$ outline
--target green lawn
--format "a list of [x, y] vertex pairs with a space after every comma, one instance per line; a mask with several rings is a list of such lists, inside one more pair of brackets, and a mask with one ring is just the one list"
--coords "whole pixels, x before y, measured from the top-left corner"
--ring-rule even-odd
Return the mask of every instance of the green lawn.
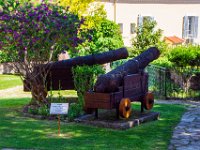
[[[0, 90], [2, 90], [18, 86], [23, 84], [19, 76], [15, 75], [0, 75]], [[77, 97], [77, 92], [74, 90], [65, 90], [61, 91], [52, 91], [53, 97], [58, 97], [59, 95], [60, 92], [60, 95], [66, 97], [66, 96], [69, 97]], [[22, 89], [18, 89], [20, 90], [19, 93], [22, 93]], [[50, 96], [50, 92], [49, 90], [49, 94]], [[20, 97], [20, 96], [21, 95], [17, 96]], [[28, 93], [27, 91], [26, 93]]]
[[24, 98], [19, 99], [0, 99], [0, 148], [34, 149], [50, 150], [77, 149], [81, 149], [85, 150], [92, 149], [98, 149], [102, 150], [109, 149], [113, 150], [117, 149], [152, 150], [166, 150], [170, 140], [172, 133], [173, 129], [179, 121], [182, 115], [185, 110], [185, 106], [181, 105], [155, 105], [153, 110], [161, 113], [160, 120], [144, 124], [140, 126], [123, 131], [116, 131], [116, 130], [100, 128], [82, 125], [74, 123], [61, 123], [61, 133], [64, 135], [60, 137], [57, 136], [57, 122], [53, 121], [39, 120], [28, 118], [22, 116], [19, 111], [23, 105], [28, 103], [30, 99]]
[[0, 90], [1, 90], [14, 87], [17, 86], [22, 85], [22, 82], [19, 76], [15, 75], [0, 75]]

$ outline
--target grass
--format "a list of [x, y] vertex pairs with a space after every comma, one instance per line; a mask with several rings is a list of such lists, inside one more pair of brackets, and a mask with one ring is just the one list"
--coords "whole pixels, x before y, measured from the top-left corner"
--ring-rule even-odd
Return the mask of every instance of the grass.
[[[69, 97], [77, 97], [77, 92], [74, 90], [62, 90], [58, 91], [56, 90], [57, 91], [52, 91], [53, 97], [58, 97], [60, 95], [66, 97], [66, 96]], [[51, 95], [51, 91], [48, 91], [48, 94]]]
[[0, 148], [32, 149], [51, 150], [79, 149], [83, 150], [98, 149], [103, 150], [107, 149], [112, 150], [118, 149], [151, 150], [166, 150], [174, 128], [176, 126], [185, 110], [185, 106], [181, 105], [169, 105], [165, 104], [159, 105], [155, 105], [153, 110], [161, 113], [160, 120], [147, 123], [140, 126], [123, 131], [118, 131], [110, 129], [99, 128], [90, 126], [82, 125], [75, 123], [61, 123], [61, 130], [62, 136], [58, 137], [57, 134], [57, 121], [38, 120], [30, 118], [23, 117], [20, 112], [22, 106], [28, 103], [31, 100], [27, 98], [20, 98], [18, 99], [0, 99]]
[[22, 85], [22, 82], [19, 76], [15, 75], [0, 75], [0, 90], [11, 88], [17, 86]]
[[[19, 76], [15, 75], [6, 75], [2, 74], [4, 75], [0, 75], [0, 90], [4, 90], [10, 88], [18, 86], [22, 86], [23, 84]], [[60, 93], [63, 97], [77, 97], [77, 92], [74, 90], [63, 90], [61, 91], [52, 91], [53, 97], [58, 97]], [[25, 97], [30, 97], [31, 95], [31, 93], [29, 92], [23, 92], [23, 91], [20, 87], [19, 89], [15, 89], [17, 90], [14, 92], [19, 94], [14, 96], [17, 97], [24, 97], [24, 95], [26, 95]], [[6, 95], [10, 97], [8, 92], [7, 94], [6, 92]], [[48, 94], [50, 95], [51, 92], [49, 90]], [[1, 96], [1, 92], [0, 95], [1, 99], [2, 98]]]

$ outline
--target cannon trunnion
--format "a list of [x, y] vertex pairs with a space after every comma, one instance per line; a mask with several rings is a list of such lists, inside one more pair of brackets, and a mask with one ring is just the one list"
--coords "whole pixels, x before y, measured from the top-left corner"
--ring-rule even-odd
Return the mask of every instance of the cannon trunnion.
[[88, 109], [95, 109], [95, 116], [98, 117], [98, 109], [116, 109], [117, 118], [118, 118], [120, 114], [121, 117], [128, 118], [130, 115], [131, 111], [131, 107], [130, 103], [134, 101], [138, 101], [141, 102], [141, 110], [143, 113], [144, 108], [148, 110], [152, 108], [154, 102], [154, 98], [152, 93], [148, 92], [148, 74], [143, 72], [140, 72], [136, 74], [132, 74], [124, 76], [123, 81], [123, 85], [118, 88], [119, 90], [115, 92], [107, 93], [87, 92], [85, 95], [85, 107]]

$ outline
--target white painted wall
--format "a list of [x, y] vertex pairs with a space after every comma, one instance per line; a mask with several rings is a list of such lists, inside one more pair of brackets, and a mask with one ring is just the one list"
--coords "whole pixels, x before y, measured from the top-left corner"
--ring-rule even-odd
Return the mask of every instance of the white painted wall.
[[[134, 36], [130, 34], [130, 24], [132, 23], [136, 23], [137, 25], [137, 18], [139, 14], [143, 15], [144, 16], [153, 16], [155, 20], [156, 20], [158, 25], [157, 28], [164, 30], [163, 32], [164, 36], [171, 36], [175, 35], [181, 38], [182, 38], [182, 31], [183, 17], [186, 15], [199, 16], [198, 25], [198, 37], [195, 41], [200, 44], [200, 4], [143, 4], [123, 3], [117, 3], [116, 6], [116, 23], [123, 23], [123, 36], [124, 42], [126, 46], [130, 46], [130, 39]], [[113, 20], [114, 20], [114, 7], [113, 3], [108, 2], [104, 2], [107, 13], [108, 19]]]

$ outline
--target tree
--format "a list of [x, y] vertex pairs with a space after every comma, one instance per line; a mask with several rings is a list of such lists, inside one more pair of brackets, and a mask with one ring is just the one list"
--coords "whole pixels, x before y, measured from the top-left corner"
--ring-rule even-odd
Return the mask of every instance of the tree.
[[95, 1], [96, 0], [57, 0], [57, 3], [60, 3], [61, 6], [65, 6], [69, 7], [69, 11], [75, 13], [73, 14], [78, 14], [76, 15], [80, 14], [81, 16], [87, 13], [88, 8], [89, 4]]
[[67, 8], [71, 12], [78, 15], [80, 19], [83, 15], [85, 19], [85, 23], [83, 27], [82, 25], [82, 28], [89, 28], [89, 29], [100, 23], [101, 20], [106, 18], [106, 11], [104, 9], [104, 5], [101, 4], [95, 0], [57, 0], [57, 3], [62, 6]]
[[160, 29], [156, 30], [155, 28], [157, 24], [156, 21], [155, 21], [148, 17], [144, 17], [143, 24], [144, 25], [139, 26], [136, 31], [136, 37], [133, 38], [132, 42], [133, 50], [132, 55], [137, 55], [141, 53], [145, 50], [152, 46], [156, 46], [161, 50], [165, 48], [166, 46], [166, 44], [161, 40], [162, 34], [162, 30]]
[[[67, 50], [75, 53], [76, 49], [75, 49], [80, 43], [84, 42], [84, 37], [79, 36], [81, 32], [80, 27], [84, 22], [83, 18], [80, 20], [78, 16], [73, 14], [59, 6], [44, 3], [34, 6], [30, 3], [25, 3], [24, 5], [20, 5], [14, 9], [7, 8], [11, 5], [2, 5], [6, 3], [2, 3], [1, 7], [3, 11], [0, 12], [0, 38], [2, 50], [10, 54], [17, 70], [20, 71], [22, 79], [24, 80], [28, 78], [30, 80], [27, 80], [31, 86], [32, 94], [32, 103], [41, 104], [45, 102], [46, 93], [45, 88], [45, 84], [46, 76], [51, 65], [43, 65], [48, 64], [55, 58], [55, 54], [63, 50]], [[16, 6], [15, 0], [14, 2], [13, 6]]]
[[119, 26], [114, 22], [107, 19], [102, 19], [99, 24], [96, 24], [95, 27], [92, 28], [91, 33], [92, 31], [91, 36], [92, 36], [90, 41], [88, 42], [86, 42], [79, 46], [78, 48], [80, 52], [79, 54], [85, 55], [89, 54], [93, 54], [99, 52], [103, 52], [107, 51], [112, 50], [123, 47], [124, 45], [122, 37]]

